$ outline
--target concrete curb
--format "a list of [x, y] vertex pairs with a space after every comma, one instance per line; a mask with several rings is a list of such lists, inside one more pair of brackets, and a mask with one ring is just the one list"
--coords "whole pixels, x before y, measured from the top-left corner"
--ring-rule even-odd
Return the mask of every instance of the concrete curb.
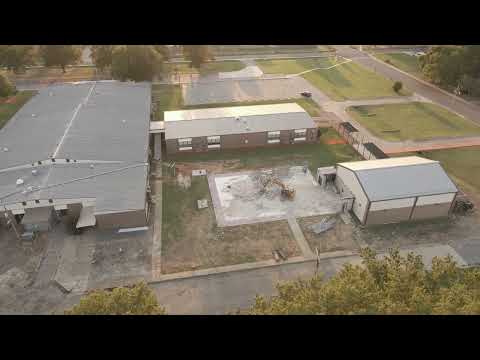
[[[316, 261], [316, 257], [307, 258], [302, 256], [298, 256], [282, 262], [277, 263], [275, 260], [268, 260], [251, 263], [226, 266], [221, 267], [198, 270], [176, 273], [163, 275], [155, 279], [151, 280], [147, 283], [152, 284], [183, 279], [202, 277], [219, 274], [224, 274], [232, 272], [246, 271], [280, 266], [284, 265], [297, 264]], [[346, 251], [336, 251], [319, 254], [319, 261], [345, 257], [358, 256], [358, 252], [344, 250]]]

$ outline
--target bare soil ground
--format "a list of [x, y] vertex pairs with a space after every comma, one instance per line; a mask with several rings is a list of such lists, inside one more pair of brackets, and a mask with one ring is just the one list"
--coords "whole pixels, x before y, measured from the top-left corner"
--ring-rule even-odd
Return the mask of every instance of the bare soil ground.
[[[164, 206], [162, 240], [162, 273], [171, 273], [259, 261], [273, 258], [272, 250], [281, 249], [289, 257], [301, 255], [300, 251], [290, 231], [287, 221], [278, 221], [266, 223], [220, 228], [216, 226], [215, 215], [206, 178], [193, 178], [191, 182], [193, 189], [185, 189], [185, 178], [188, 177], [188, 172], [183, 172], [181, 177], [177, 175], [176, 179], [170, 178], [164, 184], [164, 201], [169, 201], [168, 209]], [[198, 210], [196, 206], [197, 197], [208, 199], [209, 208]], [[177, 208], [171, 209], [173, 199], [177, 201], [172, 205]], [[196, 164], [195, 168], [207, 168], [200, 167]], [[182, 185], [178, 182], [180, 177]]]
[[354, 251], [359, 249], [359, 247], [353, 238], [352, 235], [354, 228], [353, 226], [344, 224], [340, 217], [336, 216], [336, 223], [334, 227], [320, 234], [315, 234], [309, 227], [319, 222], [326, 216], [314, 216], [312, 217], [306, 217], [297, 220], [304, 234], [304, 236], [308, 242], [313, 252], [317, 247], [320, 253], [333, 251], [348, 250]]

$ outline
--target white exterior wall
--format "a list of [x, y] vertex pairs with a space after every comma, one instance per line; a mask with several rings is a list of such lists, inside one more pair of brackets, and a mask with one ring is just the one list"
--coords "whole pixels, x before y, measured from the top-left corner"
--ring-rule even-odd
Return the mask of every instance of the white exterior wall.
[[384, 210], [389, 209], [403, 208], [408, 207], [412, 207], [415, 201], [415, 197], [412, 198], [400, 199], [372, 202], [370, 207], [370, 211]]
[[418, 199], [416, 205], [417, 206], [446, 203], [450, 203], [454, 200], [455, 194], [449, 193], [451, 194], [442, 194], [438, 195], [426, 196], [418, 197]]
[[[353, 205], [352, 210], [359, 220], [363, 222], [366, 210], [368, 204], [368, 200], [358, 180], [353, 172], [345, 168], [338, 166], [337, 171], [336, 181], [335, 181], [337, 188], [341, 191], [344, 184], [353, 194], [355, 198]], [[338, 180], [340, 177], [340, 181]]]

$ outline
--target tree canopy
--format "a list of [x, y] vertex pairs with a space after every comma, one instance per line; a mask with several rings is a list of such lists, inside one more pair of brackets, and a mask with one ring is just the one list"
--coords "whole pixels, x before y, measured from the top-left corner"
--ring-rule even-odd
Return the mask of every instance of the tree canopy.
[[208, 61], [213, 59], [213, 56], [208, 45], [183, 45], [183, 53], [186, 60], [190, 61], [190, 66], [198, 69], [202, 66], [201, 65]]
[[478, 92], [477, 86], [478, 82], [476, 80], [480, 79], [480, 45], [471, 45], [457, 46], [450, 45], [448, 46], [433, 46], [424, 56], [420, 57], [420, 65], [422, 69], [423, 75], [431, 81], [436, 84], [454, 87], [459, 87], [470, 92]]
[[81, 54], [81, 50], [77, 47], [73, 45], [43, 45], [40, 49], [40, 54], [44, 62], [45, 66], [49, 67], [54, 66], [60, 66], [64, 73], [67, 65], [71, 65], [76, 63], [80, 58]]
[[28, 45], [0, 45], [0, 67], [6, 67], [10, 71], [17, 73], [25, 69], [25, 67], [34, 64], [35, 50], [34, 46]]
[[107, 67], [108, 69], [112, 64], [113, 53], [115, 49], [115, 45], [91, 45], [91, 55], [93, 62], [100, 71], [104, 71]]
[[308, 280], [303, 280], [277, 285], [278, 295], [269, 299], [259, 296], [255, 299], [255, 303], [247, 313], [252, 314], [416, 314], [480, 314], [480, 268], [459, 268], [451, 257], [433, 259], [431, 270], [425, 269], [421, 257], [412, 253], [402, 257], [398, 250], [393, 250], [381, 260], [372, 249], [364, 249], [361, 254], [364, 266], [346, 264], [342, 270], [327, 281], [318, 276]]
[[79, 304], [75, 306], [70, 310], [65, 311], [65, 315], [161, 315], [165, 314], [165, 310], [158, 304], [156, 297], [153, 291], [148, 287], [146, 283], [142, 282], [131, 288], [123, 287], [114, 288], [112, 291], [102, 290], [95, 291], [81, 299]]
[[16, 88], [11, 83], [8, 79], [8, 78], [0, 74], [0, 97], [5, 97], [10, 96], [16, 93]]
[[153, 46], [141, 45], [127, 45], [125, 46], [119, 46], [114, 49], [112, 56], [112, 75], [113, 77], [122, 81], [128, 80], [139, 81], [150, 81], [162, 73], [163, 67], [163, 57]]

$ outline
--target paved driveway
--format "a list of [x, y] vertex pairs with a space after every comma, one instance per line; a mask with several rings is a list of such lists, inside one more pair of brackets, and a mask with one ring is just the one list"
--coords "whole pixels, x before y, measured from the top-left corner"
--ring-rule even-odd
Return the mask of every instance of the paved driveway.
[[304, 91], [310, 91], [314, 100], [321, 103], [329, 100], [329, 99], [301, 77], [292, 77], [290, 78], [280, 77], [271, 79], [239, 80], [230, 80], [210, 82], [201, 82], [190, 84], [186, 84], [182, 86], [184, 101], [186, 105], [193, 105], [213, 103], [239, 102], [250, 101], [277, 100], [281, 100], [300, 97], [300, 93]]

